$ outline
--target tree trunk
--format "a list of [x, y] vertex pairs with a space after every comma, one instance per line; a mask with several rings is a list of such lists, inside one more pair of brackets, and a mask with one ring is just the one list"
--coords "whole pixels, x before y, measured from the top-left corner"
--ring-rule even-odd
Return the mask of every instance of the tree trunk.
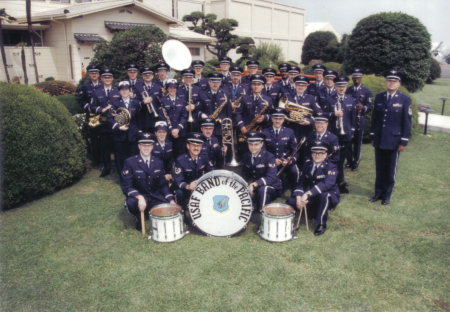
[[2, 31], [2, 21], [0, 21], [0, 47], [3, 63], [5, 70], [7, 81], [10, 82], [10, 78], [8, 69], [7, 65], [5, 49], [4, 50], [4, 45]]
[[22, 66], [24, 74], [24, 81], [27, 86], [28, 84], [28, 79], [26, 65], [26, 61], [24, 47], [22, 44], [21, 58], [22, 62]]
[[209, 52], [219, 58], [220, 56], [218, 52], [215, 52], [210, 49], [210, 47], [215, 47], [215, 45], [213, 45], [207, 44], [206, 47]]
[[33, 31], [31, 21], [31, 0], [26, 0], [26, 10], [27, 18], [28, 30], [30, 38], [31, 43], [33, 60], [34, 64], [36, 80], [36, 83], [39, 83], [39, 79], [35, 53], [34, 44]]

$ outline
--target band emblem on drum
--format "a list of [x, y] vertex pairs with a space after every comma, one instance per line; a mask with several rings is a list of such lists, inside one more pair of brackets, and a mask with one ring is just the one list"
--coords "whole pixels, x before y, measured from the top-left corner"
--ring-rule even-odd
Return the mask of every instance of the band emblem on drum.
[[228, 206], [229, 198], [229, 197], [225, 195], [217, 195], [213, 197], [213, 201], [214, 203], [213, 208], [217, 211], [221, 213], [222, 213], [229, 209], [229, 204]]

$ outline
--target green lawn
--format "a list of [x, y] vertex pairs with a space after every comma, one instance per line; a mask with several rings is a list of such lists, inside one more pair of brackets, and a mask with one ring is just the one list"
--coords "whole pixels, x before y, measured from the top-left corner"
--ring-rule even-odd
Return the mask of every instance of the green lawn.
[[363, 147], [363, 159], [358, 172], [347, 172], [351, 193], [344, 196], [336, 211], [330, 213], [328, 231], [321, 237], [313, 236], [314, 225], [310, 223], [310, 233], [302, 223], [297, 240], [281, 243], [270, 243], [260, 239], [256, 232], [257, 218], [253, 218], [245, 232], [234, 238], [210, 238], [195, 232], [174, 243], [156, 243], [147, 239], [134, 229], [134, 220], [123, 210], [123, 199], [116, 175], [107, 179], [98, 179], [99, 171], [92, 169], [76, 184], [57, 193], [1, 215], [1, 282], [0, 297], [1, 311], [312, 311], [450, 311], [450, 224], [448, 216], [450, 197], [450, 135], [432, 132], [432, 138], [416, 136], [401, 155], [396, 187], [389, 207], [367, 202], [374, 189], [374, 152], [368, 144]]
[[[420, 91], [413, 94], [416, 99], [417, 99], [418, 103], [427, 103], [431, 105], [431, 109], [435, 110], [434, 114], [441, 114], [443, 101], [439, 99], [442, 97], [450, 97], [450, 79], [436, 79], [433, 84], [425, 84], [424, 88]], [[444, 115], [450, 116], [450, 100], [447, 100], [445, 106]]]

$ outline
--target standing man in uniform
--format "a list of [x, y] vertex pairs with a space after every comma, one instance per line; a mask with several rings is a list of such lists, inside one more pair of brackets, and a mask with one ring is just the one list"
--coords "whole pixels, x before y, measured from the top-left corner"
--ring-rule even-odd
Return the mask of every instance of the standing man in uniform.
[[370, 112], [372, 108], [372, 94], [370, 90], [366, 87], [361, 84], [362, 79], [364, 72], [361, 68], [354, 68], [352, 72], [352, 79], [354, 84], [352, 88], [347, 89], [346, 93], [351, 95], [356, 100], [357, 118], [357, 122], [356, 126], [355, 135], [352, 140], [352, 142], [349, 146], [347, 157], [347, 167], [351, 167], [353, 171], [357, 171], [360, 162], [361, 154], [361, 149], [363, 137], [366, 121], [366, 114]]
[[324, 65], [320, 64], [316, 64], [311, 68], [314, 70], [314, 74], [316, 82], [313, 84], [309, 85], [306, 92], [311, 95], [312, 95], [317, 98], [320, 89], [325, 88], [325, 85], [323, 79], [323, 74], [327, 69]]
[[259, 63], [257, 60], [250, 60], [246, 62], [246, 65], [248, 69], [248, 75], [243, 77], [241, 83], [249, 87], [251, 84], [251, 82], [250, 77], [255, 74], [257, 74]]
[[375, 149], [376, 173], [375, 190], [375, 194], [369, 201], [375, 202], [381, 199], [381, 205], [389, 205], [391, 196], [395, 184], [398, 161], [400, 152], [405, 150], [409, 140], [411, 132], [411, 124], [412, 114], [411, 99], [406, 95], [398, 91], [404, 76], [403, 72], [393, 69], [385, 70], [384, 76], [386, 77], [386, 87], [387, 91], [376, 95], [373, 108], [371, 131], [370, 135], [372, 141], [372, 145]]
[[[169, 80], [167, 76], [170, 69], [170, 66], [167, 64], [163, 62], [159, 62], [155, 67], [156, 67], [158, 78], [155, 82], [161, 86], [161, 88], [165, 88], [167, 83]], [[164, 96], [167, 94], [161, 94]]]
[[[154, 69], [149, 66], [143, 66], [140, 71], [143, 79], [143, 83], [136, 85], [137, 97], [140, 103], [140, 113], [139, 111], [140, 120], [139, 121], [142, 132], [150, 132], [154, 128], [155, 123], [159, 116], [157, 118], [157, 110], [160, 105], [159, 100], [161, 96], [161, 86], [152, 81], [154, 76]], [[151, 112], [154, 108], [156, 111], [155, 115], [155, 111]]]
[[136, 219], [136, 229], [141, 232], [141, 211], [144, 211], [144, 215], [148, 216], [151, 208], [157, 205], [167, 203], [175, 204], [174, 198], [173, 194], [169, 192], [168, 182], [165, 178], [164, 173], [164, 167], [161, 160], [151, 155], [152, 150], [156, 139], [155, 135], [148, 133], [140, 133], [138, 140], [138, 146], [140, 153], [127, 159], [125, 162], [123, 170], [123, 179], [121, 183], [121, 188], [126, 197], [125, 203], [125, 207]]
[[245, 181], [253, 181], [249, 184], [249, 188], [255, 203], [255, 212], [261, 212], [263, 207], [269, 204], [281, 195], [282, 187], [280, 181], [277, 176], [277, 168], [275, 156], [263, 148], [265, 136], [262, 132], [250, 131], [246, 133], [249, 151], [244, 155], [241, 175]]
[[232, 59], [231, 58], [227, 56], [224, 56], [219, 58], [220, 65], [221, 71], [222, 76], [223, 74], [223, 85], [225, 85], [230, 82], [231, 82], [231, 75], [229, 71], [232, 61]]
[[318, 90], [318, 94], [316, 98], [320, 106], [323, 111], [328, 111], [331, 109], [328, 105], [328, 98], [336, 95], [336, 90], [334, 82], [334, 78], [338, 77], [338, 73], [334, 70], [328, 69], [324, 71], [324, 75], [325, 87]]
[[337, 205], [340, 201], [340, 195], [339, 190], [336, 184], [337, 169], [335, 165], [328, 160], [327, 156], [330, 152], [330, 147], [326, 142], [318, 141], [311, 146], [311, 155], [312, 161], [308, 160], [303, 165], [299, 181], [292, 196], [287, 199], [286, 203], [292, 207], [296, 207], [300, 210], [304, 208], [308, 209], [309, 216], [314, 216], [317, 226], [313, 235], [318, 236], [324, 234], [327, 228], [328, 210], [334, 210]]
[[288, 88], [290, 85], [289, 74], [289, 70], [291, 65], [287, 63], [282, 63], [278, 65], [279, 73], [280, 71], [281, 79], [278, 81], [274, 83], [279, 86], [280, 90], [284, 88]]
[[155, 133], [157, 140], [152, 151], [152, 155], [162, 160], [164, 165], [164, 171], [165, 177], [167, 181], [171, 181], [172, 177], [171, 172], [172, 174], [173, 156], [173, 145], [171, 141], [167, 139], [168, 130], [167, 123], [163, 121], [157, 121], [155, 125]]
[[194, 80], [194, 84], [201, 88], [203, 92], [204, 91], [209, 87], [208, 80], [202, 73], [204, 65], [204, 62], [200, 60], [195, 60], [191, 63], [191, 67], [195, 70]]
[[[187, 122], [186, 132], [199, 132], [199, 121], [198, 114], [200, 94], [202, 92], [201, 88], [193, 84], [194, 76], [194, 70], [190, 68], [181, 71], [183, 85], [178, 88], [177, 93], [177, 97], [184, 98], [187, 115], [189, 118], [189, 110], [191, 111], [191, 115], [193, 120], [192, 122]], [[191, 104], [189, 104], [189, 85], [191, 85]]]
[[244, 95], [249, 92], [249, 87], [241, 83], [242, 73], [243, 71], [241, 67], [237, 66], [232, 66], [230, 67], [231, 77], [231, 83], [226, 84], [228, 85], [223, 86], [223, 88], [227, 94], [227, 95], [230, 99], [231, 102], [235, 102], [238, 99]]
[[92, 103], [90, 110], [97, 115], [101, 114], [99, 121], [102, 122], [97, 128], [100, 144], [102, 167], [102, 171], [99, 177], [105, 177], [110, 174], [111, 168], [111, 154], [113, 147], [112, 130], [109, 124], [106, 122], [109, 111], [111, 109], [113, 100], [117, 99], [121, 96], [117, 88], [112, 86], [113, 80], [113, 71], [107, 67], [101, 70], [101, 79], [103, 83], [103, 87], [95, 90]]
[[263, 76], [266, 78], [266, 82], [263, 89], [262, 93], [272, 98], [272, 100], [274, 107], [278, 107], [279, 103], [279, 98], [281, 90], [280, 84], [274, 83], [276, 72], [273, 68], [264, 68], [262, 71]]
[[[103, 83], [99, 80], [99, 76], [100, 68], [95, 64], [90, 64], [87, 68], [88, 73], [91, 80], [84, 83], [81, 87], [78, 97], [78, 104], [82, 107], [86, 114], [86, 122], [89, 122], [89, 118], [94, 116], [89, 109], [90, 105], [92, 105], [92, 99], [94, 95], [94, 91], [98, 89], [103, 87]], [[100, 164], [101, 159], [100, 148], [100, 144], [98, 132], [98, 129], [89, 127], [89, 135], [91, 148], [93, 159], [93, 165], [96, 166]]]

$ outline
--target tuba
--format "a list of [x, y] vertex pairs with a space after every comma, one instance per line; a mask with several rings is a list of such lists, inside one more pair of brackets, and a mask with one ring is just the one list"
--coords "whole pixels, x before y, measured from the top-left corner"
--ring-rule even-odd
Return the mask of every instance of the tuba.
[[[230, 167], [236, 167], [242, 165], [236, 160], [235, 156], [234, 141], [235, 141], [233, 127], [232, 120], [229, 118], [224, 118], [222, 121], [222, 143], [231, 145], [231, 153], [232, 157], [231, 161], [227, 164], [226, 165]], [[224, 166], [225, 168], [226, 158], [226, 153], [224, 156]]]
[[284, 108], [289, 113], [289, 117], [286, 117], [286, 120], [296, 123], [300, 124], [305, 121], [307, 121], [311, 118], [313, 114], [313, 110], [311, 109], [295, 103], [294, 102], [290, 102], [286, 96], [284, 96], [280, 99], [279, 106], [279, 107]]
[[111, 111], [112, 116], [114, 117], [114, 121], [120, 126], [124, 126], [128, 127], [130, 123], [131, 119], [131, 115], [129, 111], [125, 108], [124, 107], [120, 107], [116, 110]]

